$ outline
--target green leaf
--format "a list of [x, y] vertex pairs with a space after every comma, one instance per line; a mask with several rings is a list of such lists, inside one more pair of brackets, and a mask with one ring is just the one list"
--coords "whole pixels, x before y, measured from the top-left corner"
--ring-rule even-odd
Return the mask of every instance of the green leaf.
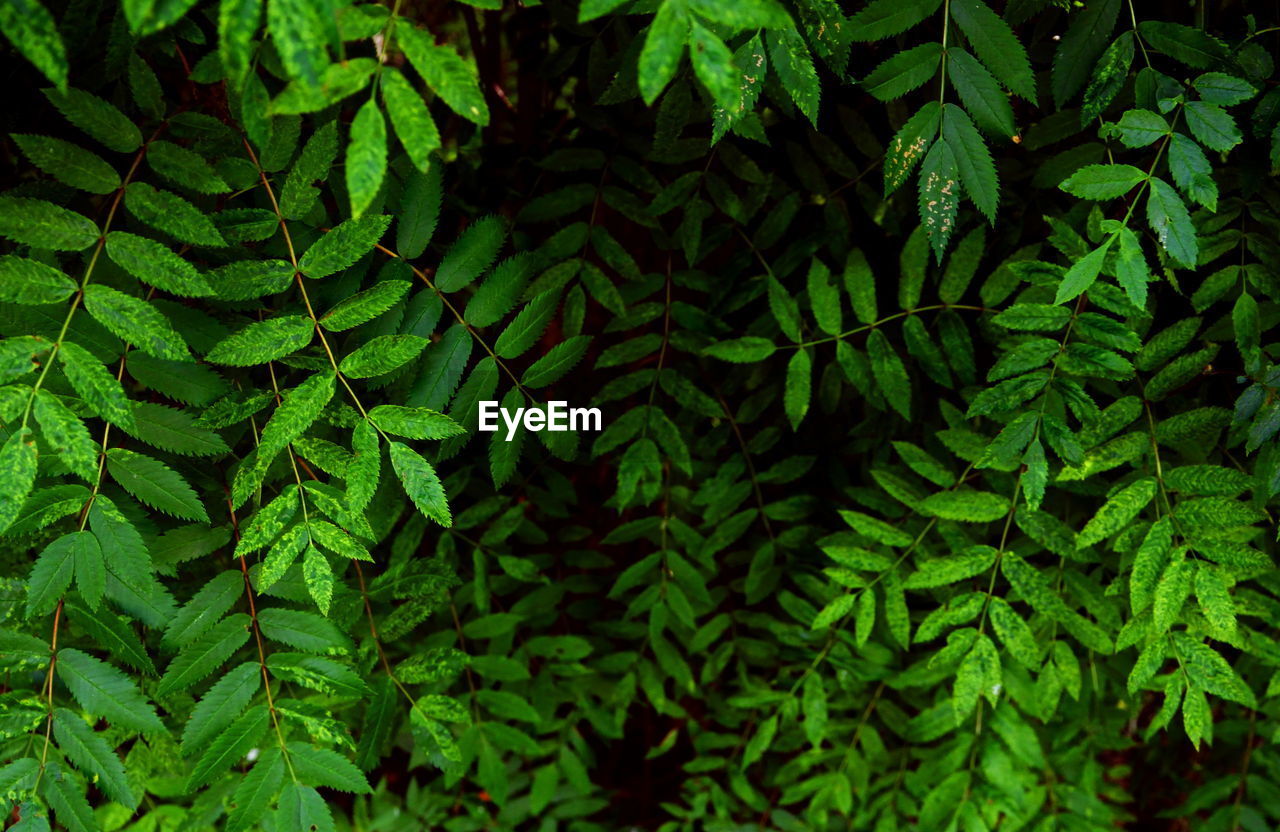
[[810, 304], [815, 319], [822, 330], [831, 335], [838, 335], [842, 330], [842, 315], [840, 295], [839, 291], [832, 282], [830, 271], [821, 260], [815, 258], [811, 261], [807, 276], [807, 285]]
[[544, 291], [524, 306], [512, 321], [496, 339], [492, 350], [498, 357], [506, 359], [516, 358], [532, 347], [535, 341], [544, 331], [554, 314], [559, 302], [559, 293], [555, 291]]
[[1197, 140], [1210, 149], [1226, 153], [1242, 141], [1242, 135], [1234, 120], [1227, 112], [1217, 105], [1201, 101], [1186, 103], [1184, 111], [1188, 127]]
[[976, 523], [989, 522], [1006, 517], [1010, 508], [1008, 500], [1002, 496], [988, 492], [964, 490], [955, 490], [935, 493], [930, 495], [920, 502], [918, 509], [925, 514], [947, 520]]
[[66, 185], [95, 194], [108, 194], [120, 187], [120, 178], [111, 165], [95, 154], [69, 142], [47, 136], [12, 133], [11, 137], [32, 164]]
[[70, 296], [76, 289], [76, 284], [59, 270], [38, 261], [13, 255], [0, 256], [0, 301], [32, 305], [60, 303]]
[[1230, 584], [1222, 568], [1199, 560], [1195, 565], [1194, 589], [1201, 611], [1213, 629], [1214, 635], [1221, 640], [1227, 640], [1235, 634], [1237, 627], [1235, 603], [1230, 591]]
[[159, 2], [124, 2], [125, 17], [128, 21], [130, 30], [141, 37], [151, 35], [178, 22], [195, 4], [196, 0], [163, 0]]
[[330, 41], [335, 22], [333, 16], [327, 16], [324, 8], [306, 0], [269, 0], [267, 11], [268, 28], [280, 58], [289, 76], [312, 88], [319, 84], [323, 69], [328, 63], [325, 45]]
[[142, 143], [141, 132], [133, 121], [112, 104], [91, 93], [74, 88], [66, 88], [63, 92], [53, 88], [41, 90], [48, 100], [73, 124], [111, 150], [127, 154], [138, 149]]
[[286, 829], [307, 830], [314, 832], [334, 832], [335, 826], [329, 807], [325, 800], [314, 788], [294, 783], [285, 784], [279, 800], [279, 816]]
[[1193, 684], [1207, 692], [1250, 708], [1257, 708], [1256, 697], [1248, 685], [1220, 653], [1185, 631], [1176, 631], [1172, 635], [1174, 649], [1187, 676]]
[[228, 192], [232, 189], [226, 182], [202, 156], [191, 150], [168, 141], [156, 140], [148, 143], [146, 155], [147, 162], [157, 174], [179, 186], [204, 194], [219, 194]]
[[[924, 157], [928, 148], [932, 145], [940, 130], [942, 107], [937, 101], [930, 101], [913, 114], [895, 135], [889, 146], [884, 163], [884, 192], [886, 197], [908, 180], [913, 169]], [[866, 324], [875, 320], [859, 318]]]
[[735, 114], [741, 106], [740, 84], [741, 74], [735, 66], [733, 53], [720, 38], [697, 22], [692, 21], [689, 46], [692, 65], [696, 76], [707, 89], [718, 106]]
[[227, 673], [208, 689], [192, 709], [190, 718], [185, 725], [181, 740], [181, 751], [184, 756], [193, 756], [198, 749], [207, 745], [209, 741], [219, 734], [240, 715], [256, 693], [262, 682], [261, 669], [257, 661], [243, 663]]
[[[412, 406], [424, 406], [439, 410], [447, 406], [460, 380], [472, 347], [473, 337], [462, 324], [455, 324], [446, 331], [440, 341], [429, 350], [417, 378], [405, 399], [406, 404]], [[472, 372], [475, 378], [488, 377], [496, 386], [497, 369], [491, 358], [484, 358]]]
[[[958, 554], [926, 561], [902, 583], [905, 589], [925, 589], [946, 586], [987, 572], [995, 562], [998, 553], [994, 548], [987, 546], [974, 546]], [[971, 515], [974, 507], [967, 505], [952, 505], [944, 509], [949, 512], [957, 510], [967, 515]], [[931, 496], [938, 497], [943, 496], [949, 492], [943, 492]]]
[[192, 768], [186, 783], [186, 790], [190, 792], [213, 781], [215, 777], [238, 762], [256, 746], [270, 724], [270, 715], [266, 705], [262, 704], [250, 708], [210, 741]]
[[87, 788], [83, 783], [76, 779], [57, 762], [51, 759], [45, 766], [45, 776], [37, 783], [39, 793], [53, 810], [60, 826], [64, 827], [71, 832], [99, 832], [100, 828], [95, 818], [94, 812], [87, 799]]
[[1119, 236], [1119, 249], [1115, 262], [1117, 281], [1125, 291], [1130, 301], [1138, 308], [1145, 309], [1148, 292], [1147, 285], [1152, 279], [1146, 259], [1136, 234], [1127, 226], [1120, 229]]
[[251, 553], [267, 546], [277, 538], [297, 512], [299, 507], [298, 487], [291, 483], [266, 505], [252, 516], [249, 521], [241, 526], [241, 535], [233, 554], [238, 557]]
[[1085, 91], [1081, 111], [1081, 123], [1083, 124], [1098, 118], [1119, 93], [1128, 77], [1135, 56], [1134, 37], [1133, 32], [1122, 32], [1104, 52], [1094, 69]]
[[178, 612], [167, 624], [162, 641], [165, 647], [171, 649], [183, 647], [209, 630], [231, 609], [244, 593], [243, 575], [236, 570], [225, 570], [206, 583]]
[[141, 694], [134, 681], [113, 666], [73, 648], [61, 648], [57, 654], [55, 667], [58, 677], [86, 711], [125, 728], [146, 733], [164, 733], [165, 729], [154, 708]]
[[253, 52], [253, 37], [257, 33], [262, 17], [262, 0], [220, 0], [217, 23], [218, 33], [218, 44], [222, 65], [226, 70], [233, 87], [238, 87], [249, 68]]
[[58, 746], [79, 769], [95, 777], [95, 783], [108, 798], [132, 809], [137, 807], [139, 799], [131, 787], [122, 762], [105, 740], [78, 716], [65, 708], [56, 708], [53, 712], [53, 730]]
[[1129, 192], [1134, 186], [1147, 179], [1146, 172], [1128, 164], [1106, 164], [1104, 165], [1089, 165], [1079, 169], [1059, 185], [1061, 189], [1079, 198], [1100, 201], [1116, 198]]
[[13, 0], [0, 5], [0, 29], [19, 52], [60, 89], [66, 89], [68, 73], [67, 59], [62, 39], [54, 19], [38, 0]]
[[340, 371], [349, 378], [369, 378], [387, 373], [392, 371], [417, 357], [428, 344], [427, 339], [412, 335], [383, 335], [375, 337], [341, 360], [339, 367]]
[[506, 225], [499, 216], [488, 216], [475, 221], [462, 233], [443, 258], [436, 272], [434, 282], [437, 289], [442, 292], [455, 292], [472, 283], [493, 264], [506, 236]]
[[391, 217], [384, 215], [369, 215], [344, 221], [316, 241], [299, 259], [299, 270], [309, 278], [322, 278], [348, 268], [375, 247], [391, 221]]
[[557, 344], [530, 365], [521, 378], [521, 384], [530, 389], [537, 389], [559, 381], [581, 360], [591, 342], [591, 336], [579, 335]]
[[1055, 102], [1060, 108], [1083, 87], [1090, 78], [1098, 58], [1103, 52], [1114, 28], [1122, 5], [1121, 0], [1100, 0], [1089, 4], [1071, 15], [1070, 25], [1062, 36], [1053, 60], [1051, 85]]
[[71, 584], [79, 549], [98, 546], [91, 533], [80, 531], [63, 535], [45, 547], [36, 560], [27, 583], [27, 598], [26, 614], [28, 618], [46, 615], [52, 611]]
[[1137, 480], [1114, 494], [1108, 500], [1083, 527], [1077, 536], [1077, 545], [1082, 547], [1093, 545], [1116, 533], [1133, 521], [1141, 511], [1154, 498], [1156, 491], [1156, 481], [1150, 477]]
[[64, 341], [58, 353], [66, 377], [77, 394], [92, 411], [109, 423], [131, 430], [136, 428], [133, 407], [126, 395], [120, 382], [89, 352], [73, 342]]
[[323, 657], [294, 653], [277, 652], [270, 655], [267, 662], [268, 670], [278, 678], [300, 684], [311, 689], [345, 698], [362, 699], [371, 692], [358, 674], [344, 665]]
[[919, 194], [918, 201], [921, 224], [937, 260], [941, 262], [951, 235], [954, 231], [961, 191], [959, 179], [960, 174], [956, 158], [949, 144], [945, 141], [936, 141], [930, 149], [923, 162], [919, 182]]
[[[365, 548], [353, 537], [327, 521], [312, 518], [307, 524], [309, 533], [314, 541], [329, 550], [346, 557], [359, 560], [372, 561], [372, 557]], [[315, 491], [308, 489], [309, 496], [319, 496]]]
[[661, 3], [646, 32], [644, 43], [639, 56], [638, 77], [639, 89], [646, 105], [652, 105], [675, 76], [688, 37], [691, 21], [682, 2]]
[[826, 605], [817, 615], [811, 625], [811, 629], [821, 629], [829, 627], [841, 621], [854, 610], [859, 596], [854, 593], [846, 593], [837, 597]]
[[90, 532], [79, 532], [80, 537], [73, 550], [76, 584], [81, 596], [91, 608], [96, 609], [99, 605], [105, 590], [106, 570], [102, 552], [97, 540]]
[[73, 472], [88, 482], [96, 484], [99, 449], [83, 422], [61, 400], [41, 388], [36, 394], [32, 411], [40, 426], [42, 438]]
[[1152, 401], [1162, 400], [1170, 393], [1186, 384], [1203, 372], [1216, 356], [1219, 348], [1216, 344], [1187, 355], [1180, 356], [1154, 375], [1146, 384], [1145, 397]]
[[812, 379], [812, 360], [807, 350], [798, 348], [789, 361], [784, 386], [784, 410], [794, 431], [798, 429], [810, 406]]
[[808, 46], [798, 30], [792, 28], [772, 29], [765, 32], [770, 64], [790, 97], [800, 111], [816, 127], [821, 88]]
[[1199, 249], [1195, 229], [1185, 205], [1171, 185], [1154, 176], [1150, 181], [1150, 192], [1147, 202], [1147, 213], [1148, 221], [1157, 238], [1173, 260], [1187, 268], [1196, 268]]
[[[126, 187], [124, 202], [128, 211], [142, 222], [166, 233], [181, 242], [201, 246], [226, 247], [227, 242], [211, 219], [187, 200], [173, 193], [157, 189], [145, 183], [135, 182]], [[138, 240], [144, 239], [113, 231], [108, 237], [108, 254], [124, 268], [154, 286], [188, 296], [202, 296], [189, 291], [171, 290], [165, 285], [166, 275], [160, 274], [160, 283], [141, 273], [135, 272], [126, 264], [119, 261], [111, 251], [112, 241], [116, 240], [115, 246], [127, 257], [131, 248], [136, 251], [140, 248], [144, 262], [156, 266], [160, 261], [171, 262], [164, 256], [177, 257], [156, 242], [146, 247], [124, 245], [117, 239], [121, 236]], [[177, 285], [200, 287], [205, 295], [213, 293], [192, 266], [177, 258], [183, 264], [177, 267]], [[165, 252], [157, 257], [147, 257], [148, 252], [161, 250]]]
[[282, 401], [262, 431], [258, 449], [261, 456], [272, 457], [309, 428], [332, 397], [335, 389], [335, 376], [330, 370], [313, 375], [294, 388], [285, 392]]
[[878, 318], [877, 307], [875, 277], [865, 255], [861, 249], [855, 248], [848, 255], [843, 273], [843, 279], [856, 318], [863, 324], [873, 324]]
[[411, 282], [404, 280], [385, 280], [340, 302], [319, 318], [319, 322], [325, 329], [335, 332], [347, 330], [373, 319], [397, 304], [411, 287]]
[[[345, 164], [346, 183], [351, 202], [352, 216], [358, 220], [370, 206], [377, 195], [386, 171], [387, 161], [387, 140], [385, 119], [375, 100], [371, 99], [363, 104], [351, 124]], [[318, 276], [308, 272], [308, 276]]]
[[285, 315], [253, 323], [216, 344], [206, 357], [210, 362], [234, 366], [252, 366], [269, 362], [304, 348], [311, 342], [314, 332], [314, 324], [310, 319], [300, 315]]
[[762, 361], [770, 356], [776, 349], [776, 345], [768, 339], [756, 336], [745, 336], [741, 338], [719, 342], [708, 347], [703, 351], [706, 355], [735, 363], [753, 363]]
[[122, 660], [137, 670], [155, 676], [156, 670], [141, 640], [128, 622], [104, 606], [91, 610], [84, 601], [72, 595], [64, 598], [64, 609], [69, 612], [73, 620], [94, 639], [114, 656]]
[[1217, 210], [1218, 198], [1218, 187], [1212, 176], [1212, 168], [1203, 151], [1194, 141], [1182, 134], [1173, 134], [1168, 149], [1168, 161], [1170, 172], [1175, 183], [1189, 199], [1202, 205], [1212, 211]]
[[441, 148], [440, 135], [423, 99], [398, 70], [393, 67], [383, 69], [380, 81], [384, 104], [400, 142], [417, 169], [425, 174], [430, 166], [430, 155]]
[[1225, 44], [1200, 29], [1183, 24], [1159, 20], [1143, 20], [1138, 25], [1138, 33], [1153, 48], [1193, 68], [1208, 68], [1227, 59], [1228, 50]]
[[1103, 244], [1075, 262], [1066, 273], [1058, 287], [1054, 300], [1054, 304], [1063, 304], [1074, 299], [1088, 290], [1095, 282], [1100, 273], [1114, 237], [1110, 235]]
[[349, 793], [363, 794], [372, 792], [365, 777], [356, 766], [345, 757], [330, 749], [316, 747], [298, 742], [290, 742], [287, 746], [293, 767], [301, 782], [318, 787], [326, 787]]
[[873, 375], [879, 388], [893, 408], [905, 419], [911, 419], [911, 392], [910, 381], [902, 361], [882, 331], [876, 328], [869, 335], [867, 341], [867, 351]]
[[369, 771], [381, 757], [399, 716], [399, 692], [390, 677], [384, 677], [374, 684], [375, 690], [365, 710], [365, 718], [361, 725], [360, 740], [356, 753], [356, 765], [363, 771]]
[[482, 127], [489, 123], [489, 111], [479, 84], [478, 74], [473, 64], [465, 60], [450, 45], [437, 45], [428, 31], [414, 28], [403, 27], [395, 33], [409, 60], [430, 88], [457, 114]]
[[941, 4], [941, 0], [874, 0], [848, 20], [846, 25], [850, 30], [850, 38], [855, 41], [864, 42], [884, 40], [908, 30], [932, 16]]
[[304, 146], [297, 160], [291, 169], [280, 191], [279, 202], [281, 214], [288, 219], [302, 219], [316, 203], [319, 197], [319, 191], [314, 185], [315, 181], [327, 179], [332, 165], [337, 156], [338, 146], [337, 121], [328, 122], [316, 129]]
[[107, 469], [113, 479], [127, 491], [149, 506], [175, 517], [196, 521], [208, 522], [208, 515], [193, 489], [181, 476], [162, 463], [150, 457], [121, 448], [112, 448], [107, 453]]
[[20, 428], [12, 433], [0, 447], [0, 532], [6, 530], [17, 518], [27, 497], [31, 492], [37, 471], [37, 452], [34, 437], [29, 429]]
[[533, 264], [531, 255], [521, 254], [504, 260], [497, 265], [468, 301], [463, 317], [474, 326], [488, 326], [500, 320], [513, 307], [526, 286]]
[[466, 429], [442, 413], [426, 408], [414, 408], [391, 405], [379, 405], [369, 410], [369, 418], [378, 428], [395, 435], [413, 439], [442, 439], [465, 433]]
[[214, 456], [227, 453], [229, 448], [218, 434], [198, 426], [193, 416], [187, 411], [149, 402], [136, 402], [134, 406], [135, 427], [127, 430], [130, 434], [151, 446], [177, 454], [199, 456]]
[[953, 717], [957, 726], [969, 718], [976, 706], [979, 698], [984, 695], [991, 699], [997, 696], [1002, 687], [1002, 673], [998, 653], [990, 638], [983, 633], [979, 633], [959, 666], [953, 692], [952, 705]]
[[420, 455], [402, 443], [393, 441], [389, 445], [392, 466], [409, 497], [424, 516], [447, 528], [453, 524], [443, 486], [432, 465]]
[[85, 288], [83, 297], [86, 310], [110, 332], [156, 358], [185, 362], [192, 360], [185, 342], [165, 316], [150, 303], [105, 285], [91, 284]]
[[1172, 519], [1165, 515], [1151, 526], [1137, 550], [1129, 579], [1131, 611], [1135, 616], [1150, 606], [1154, 599], [1156, 588], [1169, 561], [1169, 556], [1172, 549], [1173, 531]]
[[1016, 133], [1012, 108], [1004, 92], [984, 66], [962, 49], [952, 47], [947, 54], [949, 77], [967, 111], [971, 114], [977, 125], [989, 134], [1011, 137]]
[[29, 790], [35, 785], [40, 767], [37, 759], [30, 757], [23, 757], [0, 767], [0, 794], [10, 795], [10, 794]]
[[1026, 50], [1006, 22], [981, 0], [952, 0], [949, 14], [969, 41], [978, 57], [1007, 89], [1031, 103], [1036, 104], [1035, 82]]
[[894, 100], [923, 85], [937, 74], [943, 53], [941, 43], [930, 42], [897, 52], [881, 63], [867, 76], [860, 83], [870, 94], [882, 101]]
[[434, 165], [425, 173], [415, 170], [410, 172], [404, 187], [397, 224], [396, 248], [401, 257], [412, 259], [420, 257], [433, 235], [439, 215], [442, 195], [442, 166]]
[[1249, 99], [1257, 94], [1257, 89], [1244, 79], [1219, 72], [1209, 72], [1199, 76], [1191, 82], [1203, 101], [1220, 106], [1233, 106]]
[[[282, 757], [278, 754], [264, 755], [242, 779], [235, 789], [227, 816], [226, 832], [245, 832], [258, 826], [265, 816], [284, 780], [285, 766]], [[309, 830], [310, 826], [297, 828]]]
[[1170, 130], [1169, 125], [1162, 116], [1145, 109], [1127, 110], [1122, 116], [1118, 124], [1121, 142], [1127, 147], [1133, 148], [1144, 147], [1169, 134]]
[[321, 653], [349, 653], [352, 648], [351, 639], [331, 621], [313, 613], [279, 608], [269, 608], [259, 612], [259, 625], [265, 637], [307, 651]]
[[105, 248], [109, 257], [124, 270], [145, 283], [173, 294], [188, 297], [204, 297], [213, 294], [213, 290], [195, 268], [162, 244], [146, 238], [124, 232], [114, 231], [107, 235]]
[[[97, 242], [100, 234], [96, 225], [84, 216], [44, 200], [3, 196], [0, 200], [0, 234], [16, 243], [58, 251], [80, 251]], [[8, 9], [8, 5], [0, 4], [0, 8]]]
[[1196, 496], [1236, 496], [1250, 489], [1253, 485], [1253, 478], [1247, 473], [1240, 470], [1213, 465], [1187, 465], [1168, 470], [1165, 475], [1165, 485], [1170, 490]]
[[999, 200], [999, 185], [994, 166], [985, 143], [967, 114], [955, 104], [945, 104], [941, 130], [942, 136], [954, 155], [956, 167], [967, 194], [982, 214], [993, 224]]
[[1008, 602], [1001, 598], [992, 596], [989, 601], [988, 614], [996, 634], [1014, 660], [1029, 670], [1039, 670], [1041, 666], [1042, 649], [1030, 627]]
[[134, 101], [145, 114], [157, 120], [164, 117], [165, 106], [163, 100], [163, 95], [158, 78], [149, 65], [136, 51], [128, 56], [127, 76], [129, 88]]
[[236, 613], [224, 619], [185, 646], [169, 665], [157, 686], [157, 695], [162, 697], [190, 686], [211, 674], [249, 639], [250, 616], [242, 613]]

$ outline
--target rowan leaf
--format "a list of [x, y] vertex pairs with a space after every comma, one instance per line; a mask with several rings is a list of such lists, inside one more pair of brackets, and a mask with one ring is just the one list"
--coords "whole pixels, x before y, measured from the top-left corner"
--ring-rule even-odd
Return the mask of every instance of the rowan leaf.
[[459, 55], [450, 45], [435, 45], [430, 34], [424, 30], [406, 27], [396, 34], [410, 62], [430, 88], [458, 115], [482, 127], [489, 123], [489, 111], [479, 84], [475, 67]]
[[74, 648], [60, 648], [55, 665], [57, 676], [86, 711], [125, 728], [150, 734], [165, 733], [165, 727], [156, 714], [154, 707], [144, 698], [134, 681], [115, 667]]
[[392, 466], [406, 493], [424, 516], [447, 528], [452, 525], [452, 518], [442, 484], [433, 466], [420, 455], [402, 443], [393, 441], [388, 444]]
[[384, 105], [401, 144], [418, 170], [424, 174], [430, 169], [431, 154], [441, 148], [440, 134], [421, 95], [417, 92], [396, 68], [388, 68], [383, 71], [380, 81]]
[[342, 222], [311, 245], [299, 260], [298, 268], [301, 273], [313, 279], [323, 278], [348, 268], [375, 247], [390, 223], [391, 217], [384, 215], [367, 215]]
[[249, 640], [250, 617], [243, 613], [235, 613], [225, 618], [193, 640], [187, 643], [168, 666], [157, 687], [157, 695], [162, 696], [187, 687], [210, 675]]
[[166, 317], [153, 304], [105, 285], [91, 284], [85, 288], [83, 297], [86, 310], [110, 332], [156, 358], [185, 362], [192, 360], [186, 343]]

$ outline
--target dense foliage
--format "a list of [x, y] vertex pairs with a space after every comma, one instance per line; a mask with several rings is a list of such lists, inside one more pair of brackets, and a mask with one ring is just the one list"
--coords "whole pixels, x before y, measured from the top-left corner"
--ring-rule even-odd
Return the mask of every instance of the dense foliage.
[[[1268, 830], [1280, 826], [1280, 584], [1273, 532], [1280, 482], [1280, 188], [1279, 10], [1274, 3], [1016, 0], [431, 0], [0, 0], [11, 166], [0, 200], [0, 633], [0, 794], [9, 830], [597, 830]], [[554, 399], [603, 410], [602, 432], [478, 432], [481, 400], [540, 410]]]

